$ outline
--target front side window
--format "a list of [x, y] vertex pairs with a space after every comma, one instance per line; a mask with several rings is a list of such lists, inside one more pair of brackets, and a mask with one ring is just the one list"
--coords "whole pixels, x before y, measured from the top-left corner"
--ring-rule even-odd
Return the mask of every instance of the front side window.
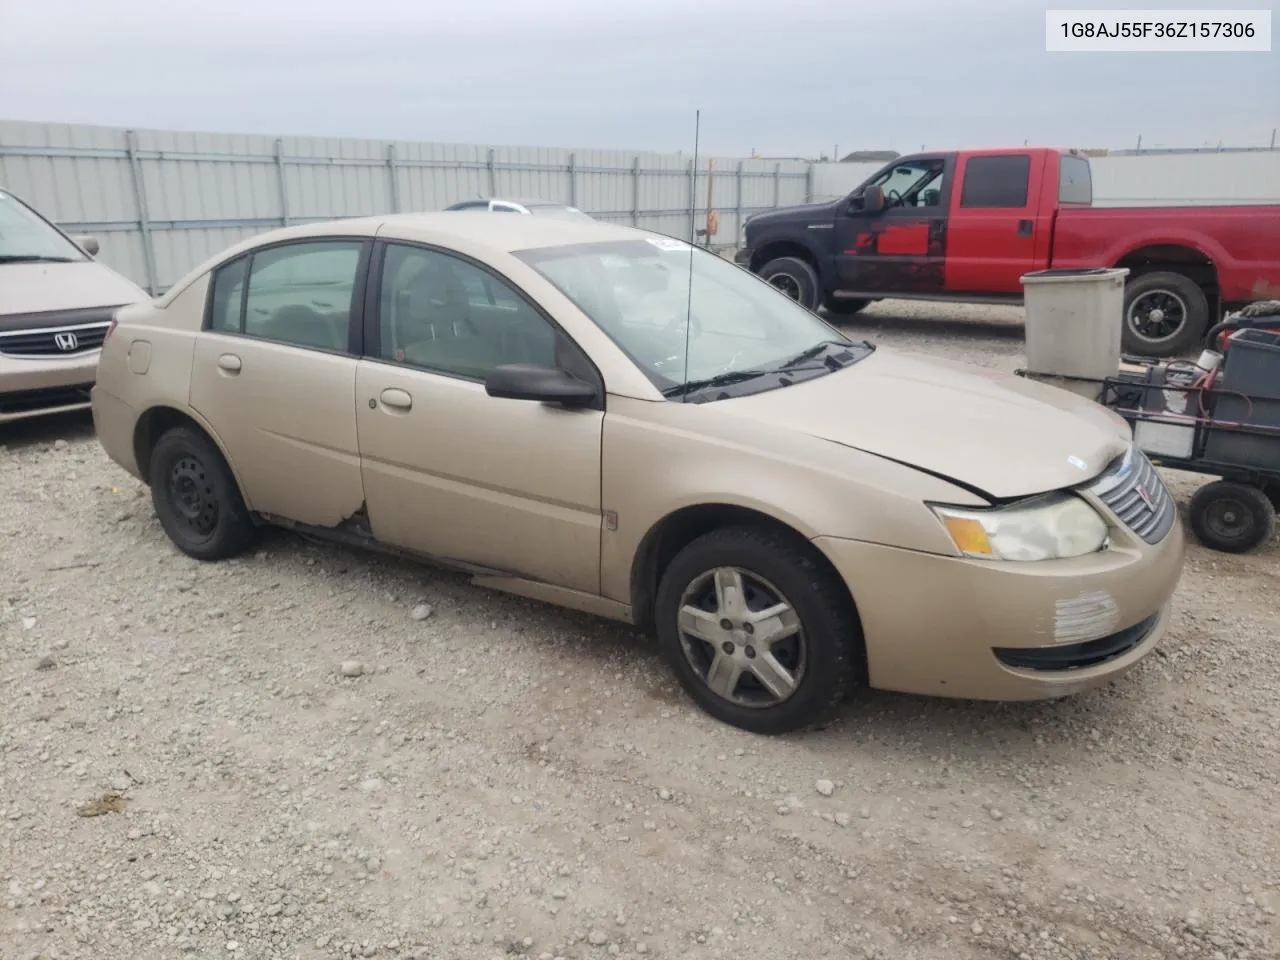
[[[261, 250], [219, 268], [212, 282], [210, 328], [298, 346], [341, 352], [348, 351], [355, 288], [363, 243], [357, 239], [286, 244]], [[247, 297], [242, 289], [247, 274], [248, 286]]]
[[940, 205], [945, 166], [942, 158], [912, 160], [897, 164], [878, 176], [872, 183], [881, 187], [886, 199], [886, 208], [903, 207], [927, 207]]
[[[781, 385], [783, 376], [791, 380], [826, 374], [870, 352], [871, 346], [846, 340], [839, 332], [768, 284], [717, 255], [670, 237], [648, 237], [524, 250], [514, 253], [555, 285], [617, 343], [658, 389], [670, 396], [687, 393], [696, 384], [714, 387], [721, 383], [752, 391]], [[830, 362], [822, 355], [828, 345], [843, 359]]]
[[434, 250], [402, 244], [387, 245], [379, 295], [378, 358], [464, 379], [484, 380], [493, 369], [504, 364], [531, 363], [554, 368], [557, 361], [557, 335], [553, 326], [528, 302], [499, 277], [459, 257]]
[[0, 191], [0, 263], [31, 262], [64, 262], [83, 261], [87, 258], [76, 246], [26, 204], [4, 191]]

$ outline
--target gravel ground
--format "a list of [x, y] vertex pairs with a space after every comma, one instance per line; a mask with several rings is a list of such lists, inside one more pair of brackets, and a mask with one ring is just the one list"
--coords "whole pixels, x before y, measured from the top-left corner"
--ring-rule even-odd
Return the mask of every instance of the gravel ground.
[[[1138, 670], [1106, 690], [1054, 703], [999, 706], [868, 693], [850, 703], [835, 728], [780, 740], [750, 736], [705, 718], [675, 688], [648, 642], [615, 625], [476, 589], [454, 576], [272, 533], [244, 560], [206, 567], [181, 557], [165, 540], [142, 488], [106, 460], [84, 418], [27, 425], [0, 433], [0, 832], [0, 958], [495, 958], [500, 957], [821, 958], [1274, 958], [1280, 956], [1280, 749], [1280, 626], [1273, 611], [1280, 575], [1277, 544], [1238, 558], [1191, 547], [1171, 636]], [[1020, 348], [1018, 311], [884, 303], [849, 325], [886, 344], [1014, 369]], [[1170, 475], [1182, 503], [1201, 479]]]

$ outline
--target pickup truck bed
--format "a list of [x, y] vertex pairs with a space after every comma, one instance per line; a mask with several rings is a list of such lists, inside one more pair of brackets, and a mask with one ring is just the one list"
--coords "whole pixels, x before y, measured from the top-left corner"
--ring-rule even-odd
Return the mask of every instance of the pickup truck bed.
[[1003, 303], [1022, 302], [1021, 275], [1046, 268], [1121, 266], [1129, 269], [1125, 295], [1124, 349], [1133, 354], [1160, 357], [1178, 355], [1199, 346], [1209, 326], [1225, 311], [1252, 301], [1280, 296], [1280, 205], [1094, 208], [1089, 160], [1075, 152], [1047, 147], [920, 154], [897, 159], [839, 201], [773, 210], [748, 219], [736, 261], [815, 310], [822, 305], [834, 313], [853, 313], [876, 299], [897, 298]]

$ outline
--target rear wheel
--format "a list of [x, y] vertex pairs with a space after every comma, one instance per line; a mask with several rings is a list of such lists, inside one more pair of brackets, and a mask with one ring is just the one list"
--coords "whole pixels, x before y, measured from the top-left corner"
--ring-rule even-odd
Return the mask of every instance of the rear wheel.
[[861, 632], [850, 601], [839, 579], [813, 555], [811, 547], [772, 531], [735, 527], [712, 531], [689, 544], [672, 560], [661, 580], [654, 607], [659, 644], [683, 687], [706, 712], [723, 722], [758, 734], [777, 734], [820, 725], [828, 721], [861, 671], [863, 662]]
[[1271, 537], [1275, 527], [1276, 509], [1268, 495], [1259, 488], [1246, 484], [1223, 480], [1210, 483], [1200, 488], [1193, 496], [1189, 506], [1189, 518], [1194, 533], [1203, 544], [1219, 551], [1238, 553], [1253, 549]]
[[1209, 315], [1209, 303], [1204, 291], [1191, 279], [1180, 273], [1161, 271], [1138, 275], [1126, 285], [1124, 296], [1124, 319], [1122, 342], [1126, 353], [1148, 357], [1173, 357], [1199, 345], [1207, 331]]
[[781, 257], [768, 262], [759, 270], [758, 275], [779, 290], [811, 311], [816, 311], [820, 303], [821, 295], [819, 278], [813, 266], [804, 260], [794, 257]]
[[240, 554], [252, 544], [258, 530], [245, 505], [231, 470], [215, 444], [201, 432], [190, 427], [176, 427], [164, 433], [155, 444], [149, 464], [149, 481], [154, 508], [162, 526], [173, 543], [188, 556], [204, 561], [226, 559]]

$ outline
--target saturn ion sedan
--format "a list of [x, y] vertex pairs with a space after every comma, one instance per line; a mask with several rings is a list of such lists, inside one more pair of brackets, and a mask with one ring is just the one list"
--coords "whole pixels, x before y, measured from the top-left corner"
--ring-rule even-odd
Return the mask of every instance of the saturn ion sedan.
[[148, 486], [162, 528], [182, 552], [208, 562], [242, 553], [266, 524], [459, 568], [481, 585], [635, 624], [654, 634], [686, 692], [713, 717], [753, 732], [777, 733], [821, 724], [858, 684], [920, 694], [1010, 701], [1062, 696], [1107, 682], [1129, 670], [1159, 643], [1183, 562], [1184, 536], [1170, 495], [1118, 416], [1072, 393], [997, 372], [905, 355], [848, 337], [768, 284], [713, 253], [663, 235], [597, 222], [436, 212], [288, 227], [241, 243], [199, 266], [156, 301], [121, 309], [102, 353], [92, 404], [99, 439], [111, 458]]

